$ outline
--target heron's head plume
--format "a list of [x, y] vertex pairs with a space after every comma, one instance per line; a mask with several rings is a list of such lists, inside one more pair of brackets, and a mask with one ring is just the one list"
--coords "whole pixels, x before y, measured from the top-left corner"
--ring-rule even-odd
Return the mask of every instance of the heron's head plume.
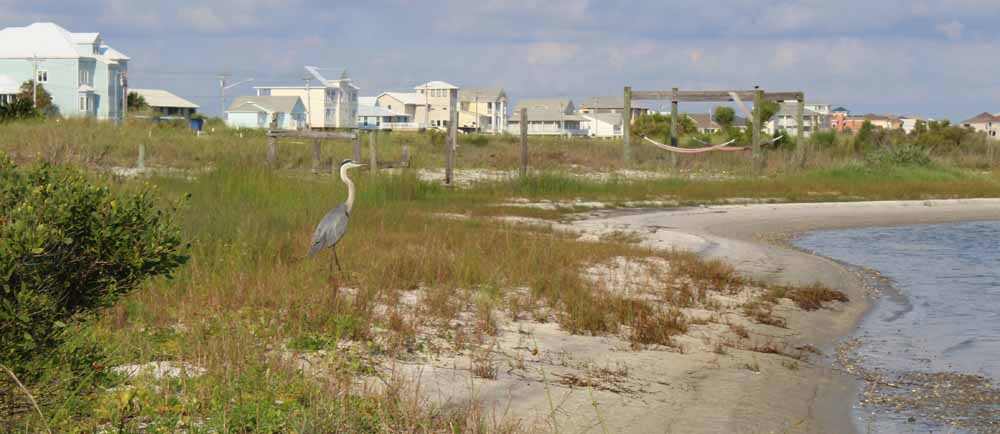
[[367, 166], [365, 165], [367, 164], [361, 164], [353, 162], [354, 161], [350, 159], [346, 159], [341, 162], [340, 166], [341, 170], [346, 170], [354, 168], [363, 167]]

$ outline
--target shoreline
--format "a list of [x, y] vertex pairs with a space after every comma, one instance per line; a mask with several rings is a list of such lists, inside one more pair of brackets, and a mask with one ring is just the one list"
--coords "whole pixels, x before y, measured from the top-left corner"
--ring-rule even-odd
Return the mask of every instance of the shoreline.
[[[786, 284], [810, 284], [818, 281], [847, 294], [851, 301], [840, 309], [788, 315], [789, 329], [800, 333], [789, 338], [794, 344], [815, 346], [830, 356], [839, 340], [851, 334], [873, 305], [859, 274], [842, 263], [787, 245], [780, 245], [765, 238], [777, 236], [787, 237], [818, 230], [996, 220], [1000, 220], [1000, 199], [959, 199], [950, 200], [730, 205], [665, 210], [618, 210], [589, 213], [591, 218], [575, 223], [573, 227], [587, 231], [631, 230], [643, 234], [643, 244], [655, 248], [692, 250], [707, 258], [724, 260], [749, 276], [767, 282]], [[784, 430], [790, 432], [858, 432], [850, 414], [859, 390], [858, 379], [834, 368], [826, 356], [827, 362], [804, 370], [802, 375], [761, 376], [738, 386], [739, 394], [724, 385], [725, 378], [704, 378], [700, 390], [725, 392], [708, 394], [680, 411], [693, 415], [726, 412], [727, 424], [705, 425], [693, 417], [679, 425], [691, 432], [708, 432], [721, 426], [739, 433], [752, 424], [763, 424], [755, 431]]]

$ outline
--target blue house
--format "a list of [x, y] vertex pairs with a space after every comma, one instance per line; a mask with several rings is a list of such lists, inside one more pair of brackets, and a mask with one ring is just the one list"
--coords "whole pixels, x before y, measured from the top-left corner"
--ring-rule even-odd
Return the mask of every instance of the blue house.
[[233, 128], [269, 128], [272, 117], [277, 117], [277, 129], [290, 130], [297, 130], [305, 128], [306, 111], [301, 99], [297, 96], [238, 96], [226, 112], [226, 124]]
[[129, 58], [106, 44], [99, 33], [72, 33], [54, 23], [36, 23], [25, 27], [11, 27], [0, 30], [0, 75], [7, 84], [0, 86], [0, 100], [9, 99], [11, 94], [10, 80], [18, 84], [34, 79], [48, 91], [60, 115], [68, 117], [89, 117], [114, 120], [123, 118], [127, 88], [126, 78]]

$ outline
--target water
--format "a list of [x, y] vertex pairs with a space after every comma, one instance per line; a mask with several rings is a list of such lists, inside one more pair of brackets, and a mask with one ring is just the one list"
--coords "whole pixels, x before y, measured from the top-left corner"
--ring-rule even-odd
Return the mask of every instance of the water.
[[[1000, 222], [967, 223], [819, 231], [799, 238], [795, 243], [800, 247], [840, 261], [877, 270], [893, 283], [874, 304], [872, 310], [861, 322], [855, 336], [861, 343], [856, 352], [865, 368], [894, 373], [913, 372], [939, 373], [944, 372], [979, 375], [1000, 384]], [[917, 410], [915, 426], [910, 414], [890, 415], [883, 420], [879, 432], [939, 432], [932, 422], [925, 422]], [[870, 409], [860, 409], [855, 416], [869, 419]], [[988, 412], [991, 416], [1000, 410], [991, 406]]]

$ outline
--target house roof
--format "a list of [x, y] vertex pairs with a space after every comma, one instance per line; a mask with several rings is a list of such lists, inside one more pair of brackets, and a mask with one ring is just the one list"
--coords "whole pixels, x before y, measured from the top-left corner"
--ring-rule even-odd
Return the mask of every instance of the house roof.
[[459, 101], [474, 101], [478, 99], [480, 101], [496, 101], [506, 96], [502, 88], [464, 88], [459, 90]]
[[394, 92], [384, 92], [378, 96], [387, 95], [405, 104], [420, 105], [426, 104], [426, 99], [424, 95], [416, 93]]
[[[781, 104], [778, 111], [774, 115], [791, 116], [797, 116], [796, 112], [797, 104]], [[811, 104], [805, 104], [803, 108], [803, 116], [819, 116], [820, 113], [805, 107]]]
[[[617, 126], [623, 125], [623, 118], [621, 113], [592, 113], [580, 115], [586, 119], [595, 119], [601, 122], [607, 123], [612, 125]], [[529, 117], [530, 120], [530, 114]]]
[[262, 110], [270, 112], [278, 112], [291, 113], [295, 111], [296, 106], [301, 104], [301, 99], [297, 96], [241, 96], [236, 98], [227, 111], [230, 112], [258, 112]]
[[17, 81], [13, 78], [9, 76], [0, 74], [0, 94], [15, 94], [19, 92], [19, 85]]
[[[305, 66], [305, 69], [322, 84], [327, 85], [335, 84], [341, 80], [349, 80], [347, 69], [342, 67], [327, 67]], [[327, 77], [334, 77], [332, 79]]]
[[520, 111], [522, 107], [527, 109], [528, 121], [535, 121], [582, 120], [579, 116], [573, 116], [574, 106], [571, 100], [564, 98], [550, 98], [548, 99], [528, 99], [520, 101], [515, 107], [514, 113], [511, 119], [516, 121], [520, 119]]
[[129, 91], [135, 92], [142, 96], [148, 105], [152, 107], [179, 108], [191, 108], [195, 109], [200, 108], [200, 106], [165, 90], [155, 89], [141, 89], [133, 88]]
[[100, 40], [100, 33], [72, 33], [72, 39], [74, 43], [81, 44], [93, 44]]
[[834, 109], [831, 111], [834, 112], [848, 113], [851, 112], [847, 109], [841, 106]]
[[92, 58], [111, 63], [120, 60], [128, 60], [128, 57], [106, 45], [100, 45], [101, 53], [95, 57], [90, 50], [82, 50], [78, 48], [78, 44], [93, 44], [101, 40], [99, 33], [72, 33], [53, 23], [35, 23], [25, 27], [11, 27], [0, 30], [0, 58], [15, 59], [28, 59], [35, 56], [45, 59], [75, 59], [83, 57]]
[[972, 124], [981, 123], [996, 122], [1000, 122], [1000, 117], [994, 115], [987, 112], [984, 112], [974, 117], [961, 122], [961, 124]]
[[409, 115], [390, 110], [380, 106], [361, 104], [359, 102], [357, 116], [372, 117], [386, 117], [390, 116], [397, 117], [409, 117]]
[[458, 87], [448, 83], [441, 81], [431, 81], [414, 87], [415, 90], [428, 89], [459, 89]]

